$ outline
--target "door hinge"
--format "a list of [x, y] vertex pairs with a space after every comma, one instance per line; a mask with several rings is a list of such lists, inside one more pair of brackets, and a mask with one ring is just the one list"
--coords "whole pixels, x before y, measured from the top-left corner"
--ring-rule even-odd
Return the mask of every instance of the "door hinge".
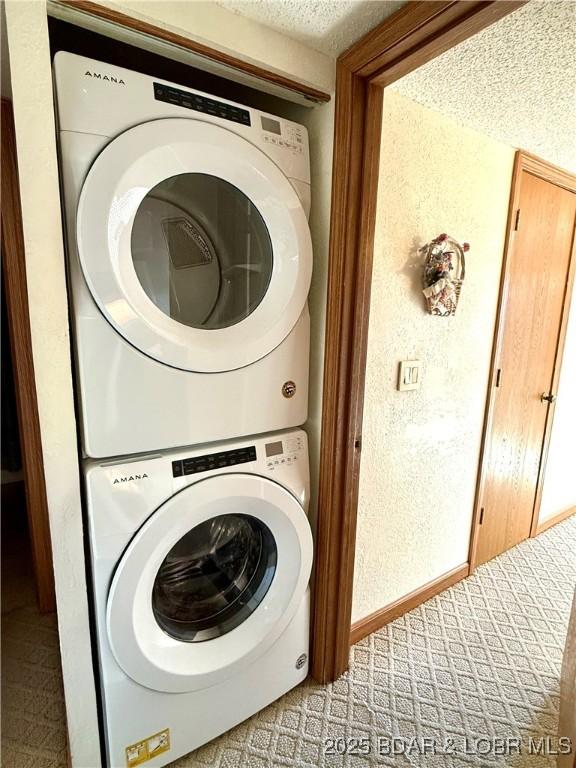
[[495, 383], [495, 387], [500, 387], [502, 373], [502, 369], [500, 367], [497, 371]]
[[479, 525], [482, 525], [483, 523], [484, 512], [484, 508], [481, 508], [480, 512]]
[[520, 209], [517, 209], [515, 219], [514, 231], [516, 231], [519, 229], [520, 213]]

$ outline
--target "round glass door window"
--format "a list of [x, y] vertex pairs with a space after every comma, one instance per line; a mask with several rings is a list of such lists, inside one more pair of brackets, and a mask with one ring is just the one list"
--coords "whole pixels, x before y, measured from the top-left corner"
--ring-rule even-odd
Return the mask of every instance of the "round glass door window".
[[277, 549], [273, 535], [263, 522], [249, 515], [231, 514], [214, 517], [193, 528], [174, 545], [161, 564], [155, 579], [152, 595], [153, 612], [160, 627], [173, 638], [187, 642], [201, 642], [227, 633], [243, 622], [257, 607], [268, 591], [276, 569]]
[[272, 245], [266, 225], [258, 210], [246, 195], [233, 185], [217, 177], [200, 173], [184, 173], [165, 179], [150, 190], [138, 208], [131, 232], [131, 249], [134, 268], [143, 289], [156, 306], [173, 319], [190, 327], [209, 330], [226, 328], [242, 321], [254, 311], [265, 296], [272, 275], [273, 259]]

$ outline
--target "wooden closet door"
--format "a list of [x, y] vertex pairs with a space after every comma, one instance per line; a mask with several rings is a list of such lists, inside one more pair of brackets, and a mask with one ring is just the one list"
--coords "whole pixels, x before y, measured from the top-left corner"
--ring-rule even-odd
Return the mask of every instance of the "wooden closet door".
[[500, 351], [495, 364], [492, 421], [486, 440], [484, 455], [484, 482], [480, 500], [479, 524], [475, 565], [485, 562], [528, 537], [531, 530], [548, 419], [552, 418], [554, 404], [542, 398], [553, 394], [552, 389], [555, 378], [563, 313], [567, 298], [576, 213], [576, 196], [573, 192], [522, 169], [518, 178], [519, 190], [507, 255], [507, 286]]

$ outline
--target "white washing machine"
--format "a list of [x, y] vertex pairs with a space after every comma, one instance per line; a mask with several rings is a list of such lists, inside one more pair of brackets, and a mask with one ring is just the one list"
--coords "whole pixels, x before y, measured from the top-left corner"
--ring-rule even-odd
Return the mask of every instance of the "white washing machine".
[[145, 762], [147, 768], [162, 766], [218, 736], [278, 698], [306, 677], [308, 668], [310, 594], [308, 585], [313, 555], [312, 536], [308, 520], [309, 480], [307, 437], [300, 429], [115, 462], [84, 462], [99, 666], [108, 764], [114, 768], [130, 768]]
[[307, 416], [309, 348], [309, 319], [307, 299], [312, 269], [312, 249], [307, 217], [310, 204], [310, 173], [307, 131], [301, 125], [154, 78], [60, 51], [54, 65], [72, 309], [84, 455], [95, 457], [124, 455], [269, 431], [303, 424]]

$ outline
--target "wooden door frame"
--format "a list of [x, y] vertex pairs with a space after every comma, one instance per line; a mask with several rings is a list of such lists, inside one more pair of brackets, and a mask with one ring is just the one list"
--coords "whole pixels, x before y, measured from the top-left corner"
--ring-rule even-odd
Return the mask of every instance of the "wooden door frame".
[[44, 473], [43, 457], [32, 352], [23, 232], [22, 227], [14, 121], [11, 102], [3, 98], [1, 104], [1, 185], [2, 205], [1, 209], [2, 267], [2, 277], [5, 282], [6, 302], [21, 446], [27, 514], [39, 609], [42, 613], [55, 611], [56, 607], [52, 552]]
[[383, 88], [522, 6], [524, 2], [429, 1], [408, 3], [349, 49], [337, 61], [331, 224], [329, 255], [320, 466], [316, 545], [311, 673], [320, 683], [334, 680], [347, 669], [349, 654], [357, 509], [368, 323], [382, 120]]
[[[576, 176], [520, 149], [515, 156], [511, 188], [505, 244], [489, 378], [473, 516], [469, 553], [470, 573], [477, 567], [477, 548], [480, 532], [480, 518], [483, 496], [487, 480], [488, 458], [487, 454], [493, 422], [496, 393], [496, 379], [501, 357], [509, 289], [510, 257], [515, 244], [515, 233], [516, 213], [519, 207], [520, 181], [523, 172], [527, 172], [539, 178], [576, 193]], [[542, 456], [539, 468], [530, 534], [531, 538], [546, 528], [573, 513], [573, 509], [565, 511], [539, 527], [539, 515], [545, 469], [555, 408], [553, 404], [548, 410], [545, 427]], [[564, 294], [560, 329], [555, 357], [552, 391], [557, 392], [562, 357], [566, 335], [569, 310], [576, 270], [575, 242], [573, 237], [567, 281]]]

